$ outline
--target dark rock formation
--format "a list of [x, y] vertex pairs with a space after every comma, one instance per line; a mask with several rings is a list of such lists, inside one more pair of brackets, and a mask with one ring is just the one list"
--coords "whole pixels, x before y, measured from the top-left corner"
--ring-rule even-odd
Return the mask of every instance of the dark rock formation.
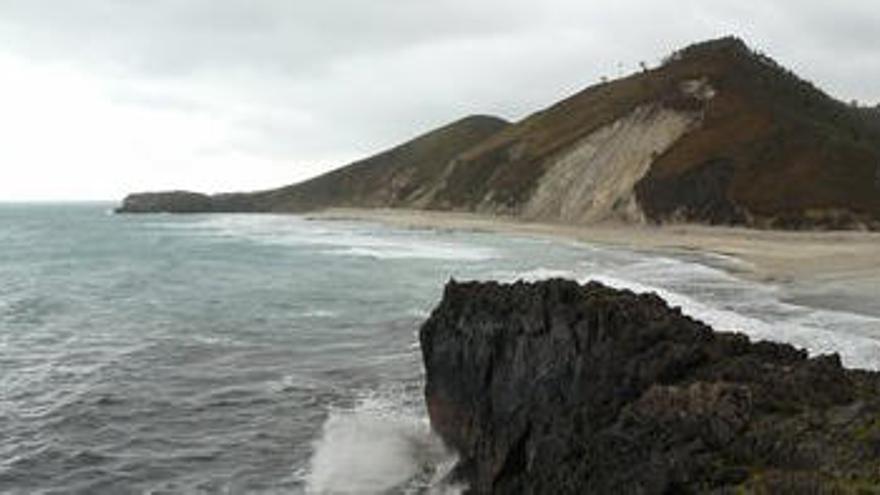
[[184, 191], [171, 191], [155, 193], [138, 193], [129, 195], [125, 198], [121, 207], [116, 210], [117, 212], [136, 213], [203, 213], [212, 211], [212, 200], [210, 196], [203, 194]]
[[585, 493], [604, 494], [719, 493], [876, 493], [880, 488], [880, 374], [843, 369], [837, 355], [809, 358], [806, 352], [788, 345], [751, 341], [743, 335], [717, 332], [671, 308], [657, 296], [610, 289], [599, 284], [555, 280], [536, 283], [449, 283], [442, 300], [419, 334], [427, 374], [426, 399], [433, 427], [461, 456], [454, 475], [468, 483], [473, 493]]
[[733, 166], [728, 162], [717, 160], [693, 168], [683, 173], [669, 177], [642, 181], [636, 186], [636, 191], [640, 198], [645, 214], [651, 219], [681, 219], [685, 220], [698, 218], [710, 224], [745, 224], [745, 219], [732, 201], [727, 198], [726, 192], [734, 175]]

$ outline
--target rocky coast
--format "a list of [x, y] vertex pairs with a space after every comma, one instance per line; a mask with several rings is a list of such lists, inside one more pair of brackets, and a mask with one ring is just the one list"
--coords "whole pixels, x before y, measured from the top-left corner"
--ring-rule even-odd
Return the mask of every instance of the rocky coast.
[[426, 373], [426, 401], [433, 428], [460, 456], [453, 477], [475, 493], [875, 493], [880, 485], [880, 373], [843, 368], [837, 355], [815, 356], [786, 344], [750, 341], [744, 334], [718, 332], [672, 308], [656, 295], [615, 290], [593, 282], [583, 285], [559, 279], [533, 283], [449, 282], [439, 305], [421, 329], [420, 338]]

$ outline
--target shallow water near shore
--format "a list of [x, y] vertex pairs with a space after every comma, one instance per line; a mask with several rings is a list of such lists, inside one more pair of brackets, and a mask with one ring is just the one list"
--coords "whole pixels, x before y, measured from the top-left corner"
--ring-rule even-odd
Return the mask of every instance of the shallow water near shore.
[[0, 205], [0, 439], [0, 493], [194, 493], [424, 493], [445, 488], [438, 483], [455, 459], [430, 432], [422, 401], [422, 368], [417, 333], [449, 278], [513, 280], [564, 277], [657, 293], [718, 330], [739, 330], [758, 338], [790, 342], [815, 352], [840, 352], [846, 365], [880, 369], [880, 314], [856, 300], [844, 301], [847, 311], [823, 309], [822, 301], [846, 298], [831, 286], [812, 290], [813, 304], [782, 286], [743, 281], [722, 268], [733, 262], [696, 254], [672, 256], [512, 236], [466, 232], [396, 229], [372, 223], [337, 221], [307, 221], [301, 217], [266, 215], [121, 216], [108, 214], [109, 205]]

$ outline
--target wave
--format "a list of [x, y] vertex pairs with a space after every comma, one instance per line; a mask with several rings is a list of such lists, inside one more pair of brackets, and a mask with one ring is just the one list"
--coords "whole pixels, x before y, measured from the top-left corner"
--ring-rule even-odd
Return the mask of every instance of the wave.
[[391, 394], [370, 394], [360, 399], [352, 408], [332, 409], [324, 423], [320, 435], [313, 443], [313, 454], [307, 471], [304, 475], [307, 495], [328, 494], [368, 494], [389, 492], [446, 494], [459, 493], [458, 489], [442, 482], [455, 463], [455, 457], [445, 449], [442, 443], [431, 431], [427, 418], [412, 410]]
[[378, 259], [425, 259], [440, 260], [485, 261], [500, 257], [496, 250], [471, 244], [430, 239], [437, 232], [403, 230], [360, 222], [356, 223], [307, 221], [299, 217], [288, 215], [250, 215], [230, 214], [200, 219], [196, 222], [160, 224], [155, 225], [187, 234], [217, 239], [240, 239], [260, 244], [299, 247], [325, 247], [320, 252], [327, 255], [363, 257]]
[[494, 255], [488, 250], [483, 250], [471, 247], [445, 245], [413, 244], [390, 244], [380, 248], [372, 247], [354, 247], [345, 249], [325, 251], [324, 254], [329, 254], [370, 258], [382, 260], [391, 259], [420, 259], [472, 261], [483, 261], [492, 259]]
[[312, 318], [319, 319], [332, 318], [338, 316], [338, 313], [335, 311], [324, 309], [316, 308], [318, 309], [311, 309], [304, 312], [299, 316], [306, 318]]
[[517, 273], [508, 279], [539, 280], [557, 277], [575, 279], [582, 283], [593, 280], [612, 287], [642, 292], [654, 292], [673, 306], [681, 307], [682, 312], [709, 325], [717, 330], [742, 332], [754, 339], [783, 342], [807, 349], [812, 355], [838, 353], [846, 366], [867, 369], [880, 369], [880, 339], [875, 331], [880, 327], [880, 319], [859, 314], [806, 307], [782, 301], [783, 292], [778, 286], [747, 282], [736, 278], [721, 270], [699, 264], [674, 259], [650, 257], [612, 270], [562, 270], [544, 267]]

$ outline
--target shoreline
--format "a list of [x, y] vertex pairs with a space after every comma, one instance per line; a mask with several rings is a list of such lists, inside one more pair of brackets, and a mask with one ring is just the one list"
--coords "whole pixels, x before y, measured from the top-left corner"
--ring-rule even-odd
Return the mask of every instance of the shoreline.
[[531, 222], [511, 217], [498, 217], [469, 213], [398, 209], [365, 209], [335, 208], [304, 215], [308, 219], [331, 221], [371, 221], [406, 229], [442, 229], [519, 235], [638, 250], [674, 256], [697, 254], [704, 257], [703, 262], [746, 280], [783, 286], [788, 290], [790, 302], [826, 309], [847, 311], [880, 317], [880, 233], [855, 231], [781, 231], [683, 224], [657, 226], [617, 224], [575, 225]]

